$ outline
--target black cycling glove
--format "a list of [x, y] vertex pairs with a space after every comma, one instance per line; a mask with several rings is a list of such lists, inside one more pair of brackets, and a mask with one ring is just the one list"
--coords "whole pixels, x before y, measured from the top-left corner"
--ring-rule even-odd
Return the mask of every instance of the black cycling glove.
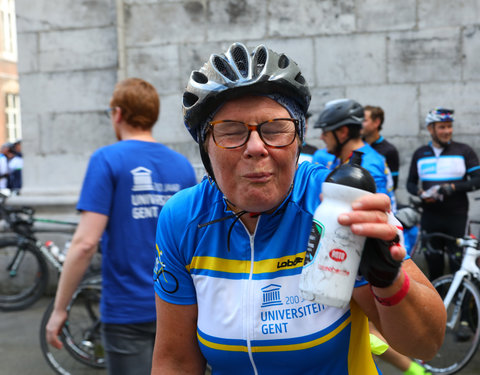
[[359, 269], [361, 275], [373, 286], [383, 288], [392, 285], [397, 276], [402, 263], [393, 259], [389, 250], [392, 245], [398, 244], [398, 236], [392, 241], [384, 241], [379, 239], [367, 237], [363, 251]]
[[454, 189], [451, 184], [447, 183], [446, 184], [442, 184], [439, 190], [439, 193], [443, 194], [445, 196], [449, 196], [453, 194], [454, 193]]

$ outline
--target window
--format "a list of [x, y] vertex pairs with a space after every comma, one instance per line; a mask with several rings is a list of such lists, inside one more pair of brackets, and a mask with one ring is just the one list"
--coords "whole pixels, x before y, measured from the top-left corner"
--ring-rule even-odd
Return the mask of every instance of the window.
[[7, 132], [6, 137], [8, 142], [14, 142], [17, 140], [22, 138], [21, 128], [20, 105], [20, 97], [16, 94], [6, 94], [5, 112], [6, 120], [5, 120]]
[[16, 61], [17, 59], [17, 48], [16, 31], [15, 0], [0, 0], [0, 19], [1, 27], [0, 32], [4, 35], [1, 39], [0, 48], [0, 52], [4, 58], [7, 58]]

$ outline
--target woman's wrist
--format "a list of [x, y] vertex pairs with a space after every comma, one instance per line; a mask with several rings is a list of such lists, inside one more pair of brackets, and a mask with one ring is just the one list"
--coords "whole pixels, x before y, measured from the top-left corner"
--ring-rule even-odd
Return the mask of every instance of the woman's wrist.
[[379, 303], [385, 306], [393, 306], [401, 302], [405, 297], [408, 293], [410, 286], [410, 280], [408, 275], [405, 270], [402, 269], [394, 283], [390, 287], [386, 288], [377, 288], [370, 285], [370, 289], [372, 294]]

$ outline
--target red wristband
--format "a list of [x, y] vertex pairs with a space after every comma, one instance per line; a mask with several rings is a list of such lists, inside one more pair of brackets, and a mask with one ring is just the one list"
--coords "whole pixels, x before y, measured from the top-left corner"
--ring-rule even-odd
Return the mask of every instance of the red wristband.
[[404, 274], [404, 280], [401, 289], [396, 293], [392, 296], [388, 297], [380, 297], [376, 295], [373, 291], [371, 284], [370, 287], [371, 292], [377, 301], [381, 304], [385, 306], [393, 306], [399, 303], [407, 294], [409, 290], [410, 282], [408, 275], [405, 270], [402, 269], [402, 270]]

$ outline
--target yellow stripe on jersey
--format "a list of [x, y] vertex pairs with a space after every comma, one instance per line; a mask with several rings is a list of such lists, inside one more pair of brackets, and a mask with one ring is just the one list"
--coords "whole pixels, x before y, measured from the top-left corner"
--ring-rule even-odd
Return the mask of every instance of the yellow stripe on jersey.
[[[198, 257], [193, 257], [191, 263], [186, 267], [189, 272], [193, 269], [204, 269], [221, 272], [232, 273], [250, 273], [250, 261], [233, 260], [215, 257], [203, 256], [196, 256]], [[280, 258], [268, 259], [255, 262], [253, 273], [257, 274], [277, 272], [281, 269], [301, 268], [303, 265], [305, 251], [299, 253], [286, 256]]]
[[348, 360], [348, 375], [377, 375], [378, 371], [374, 362], [370, 346], [370, 341], [368, 321], [367, 317], [356, 303], [353, 299], [350, 304], [351, 310], [351, 317], [352, 321]]
[[[340, 324], [337, 328], [326, 335], [311, 341], [302, 343], [285, 345], [261, 346], [252, 346], [252, 352], [274, 352], [295, 351], [307, 349], [320, 345], [330, 340], [342, 331], [351, 321], [351, 317], [348, 317], [345, 321]], [[231, 345], [214, 343], [203, 338], [197, 333], [198, 340], [204, 345], [210, 348], [223, 351], [242, 352], [247, 352], [247, 346]]]

